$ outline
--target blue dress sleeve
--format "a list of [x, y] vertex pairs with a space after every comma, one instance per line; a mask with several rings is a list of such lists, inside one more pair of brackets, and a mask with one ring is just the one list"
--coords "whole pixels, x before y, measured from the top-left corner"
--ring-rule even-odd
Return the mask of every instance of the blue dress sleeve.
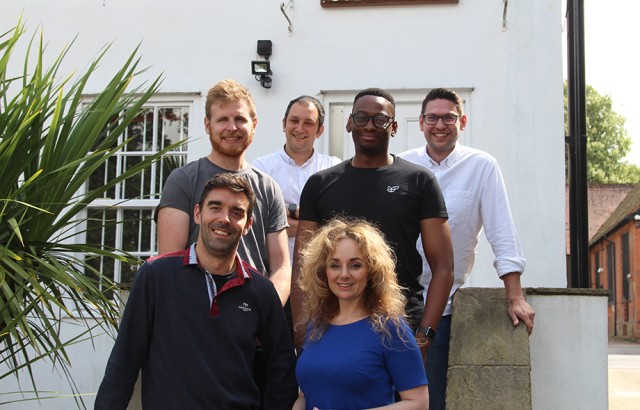
[[385, 350], [384, 354], [386, 366], [397, 391], [405, 391], [420, 386], [428, 384], [421, 353], [418, 345], [414, 336], [406, 322], [403, 319], [401, 328], [402, 340], [399, 336], [395, 325], [390, 324], [391, 341], [385, 344]]

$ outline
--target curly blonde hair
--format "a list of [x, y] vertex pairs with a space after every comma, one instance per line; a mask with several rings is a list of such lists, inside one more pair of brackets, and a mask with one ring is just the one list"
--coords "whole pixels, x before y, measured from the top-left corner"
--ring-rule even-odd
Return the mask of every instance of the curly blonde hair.
[[252, 96], [249, 90], [233, 79], [226, 79], [217, 83], [208, 90], [205, 106], [205, 113], [207, 118], [211, 119], [211, 106], [214, 104], [224, 104], [232, 102], [246, 102], [249, 109], [249, 114], [253, 120], [256, 116], [256, 107]]
[[304, 294], [301, 318], [296, 326], [310, 324], [309, 340], [317, 340], [321, 338], [332, 320], [339, 312], [339, 301], [329, 288], [326, 271], [330, 260], [335, 251], [337, 242], [346, 238], [354, 240], [362, 253], [368, 272], [368, 281], [364, 294], [364, 303], [373, 325], [373, 329], [386, 339], [390, 337], [388, 322], [392, 321], [402, 340], [406, 339], [401, 322], [404, 317], [406, 300], [398, 283], [395, 271], [396, 256], [385, 240], [381, 230], [364, 220], [356, 219], [335, 218], [331, 220], [316, 233], [301, 251], [301, 269], [298, 283]]

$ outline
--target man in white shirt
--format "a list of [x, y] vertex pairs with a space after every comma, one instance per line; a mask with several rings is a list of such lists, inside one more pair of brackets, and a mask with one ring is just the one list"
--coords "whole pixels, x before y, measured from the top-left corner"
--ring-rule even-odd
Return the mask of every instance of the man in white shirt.
[[[468, 120], [463, 110], [461, 97], [453, 91], [440, 88], [430, 91], [423, 101], [419, 124], [427, 142], [426, 146], [407, 151], [397, 156], [425, 167], [435, 174], [443, 193], [448, 211], [454, 254], [454, 281], [448, 302], [434, 339], [429, 346], [426, 365], [430, 396], [430, 410], [445, 409], [446, 381], [451, 320], [451, 301], [456, 290], [464, 284], [473, 267], [480, 231], [484, 227], [486, 237], [492, 247], [495, 257], [494, 266], [505, 287], [509, 302], [508, 313], [515, 327], [522, 321], [531, 335], [535, 313], [523, 296], [520, 279], [525, 266], [525, 261], [511, 214], [503, 178], [496, 160], [487, 153], [457, 143], [459, 133], [464, 130]], [[423, 279], [425, 283], [425, 298], [431, 277], [431, 270], [423, 255]]]
[[325, 113], [321, 102], [314, 97], [303, 95], [292, 100], [287, 107], [283, 120], [283, 129], [286, 140], [282, 149], [254, 160], [252, 166], [270, 175], [278, 184], [282, 192], [287, 206], [289, 227], [287, 230], [291, 260], [293, 260], [293, 250], [298, 223], [300, 195], [303, 187], [311, 174], [340, 163], [340, 158], [319, 153], [314, 150], [314, 143], [323, 134]]

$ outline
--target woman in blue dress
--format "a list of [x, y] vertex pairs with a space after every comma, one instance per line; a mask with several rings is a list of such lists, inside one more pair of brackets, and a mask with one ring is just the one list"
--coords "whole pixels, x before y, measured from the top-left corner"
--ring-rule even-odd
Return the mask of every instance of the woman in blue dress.
[[[428, 409], [427, 381], [423, 362], [418, 345], [404, 318], [405, 299], [396, 279], [394, 254], [378, 229], [363, 220], [334, 219], [319, 230], [302, 251], [300, 287], [304, 293], [303, 311], [301, 321], [308, 326], [305, 341], [295, 369], [301, 393], [293, 409], [319, 409], [350, 410], [375, 408], [394, 409]], [[399, 393], [400, 401], [395, 400], [395, 393]]]

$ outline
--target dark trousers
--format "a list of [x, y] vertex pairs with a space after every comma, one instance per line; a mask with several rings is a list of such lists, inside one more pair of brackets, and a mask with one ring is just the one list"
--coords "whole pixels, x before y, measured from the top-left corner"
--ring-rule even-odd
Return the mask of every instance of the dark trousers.
[[264, 402], [267, 380], [266, 364], [266, 360], [261, 346], [257, 346], [256, 349], [253, 363], [253, 367], [254, 379], [260, 391], [260, 405], [259, 409], [264, 410]]
[[436, 332], [436, 336], [429, 346], [426, 359], [426, 372], [428, 381], [430, 410], [445, 410], [445, 402], [447, 383], [448, 358], [450, 341], [451, 319], [451, 315], [447, 315], [442, 317]]

